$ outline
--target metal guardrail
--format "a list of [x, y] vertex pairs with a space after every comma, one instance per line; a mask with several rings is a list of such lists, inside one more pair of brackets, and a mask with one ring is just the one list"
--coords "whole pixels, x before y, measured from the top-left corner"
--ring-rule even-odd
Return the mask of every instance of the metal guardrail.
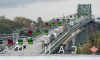
[[34, 38], [35, 39], [36, 39], [43, 35], [45, 33], [43, 33], [39, 35]]

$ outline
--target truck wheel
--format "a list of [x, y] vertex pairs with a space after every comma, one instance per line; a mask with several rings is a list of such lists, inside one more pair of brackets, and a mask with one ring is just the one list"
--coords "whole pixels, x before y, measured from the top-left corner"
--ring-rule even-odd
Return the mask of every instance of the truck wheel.
[[26, 48], [26, 44], [25, 46], [22, 47], [25, 48]]

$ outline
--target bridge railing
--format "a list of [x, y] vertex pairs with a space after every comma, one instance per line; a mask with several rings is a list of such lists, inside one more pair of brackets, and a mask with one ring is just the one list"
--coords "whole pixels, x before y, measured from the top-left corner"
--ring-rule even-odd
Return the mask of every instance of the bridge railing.
[[[50, 45], [51, 49], [51, 54], [53, 50], [54, 51], [66, 38], [71, 35], [74, 31], [78, 29], [84, 25], [86, 25], [89, 21], [93, 20], [89, 18], [86, 18], [84, 22], [79, 23], [79, 25], [75, 26], [70, 30], [66, 32], [66, 33], [61, 36], [59, 36], [61, 37], [56, 39], [52, 42], [51, 43]], [[48, 47], [49, 47], [49, 46], [48, 45]], [[47, 47], [47, 49], [48, 49], [48, 48]], [[47, 52], [48, 54], [48, 51]]]

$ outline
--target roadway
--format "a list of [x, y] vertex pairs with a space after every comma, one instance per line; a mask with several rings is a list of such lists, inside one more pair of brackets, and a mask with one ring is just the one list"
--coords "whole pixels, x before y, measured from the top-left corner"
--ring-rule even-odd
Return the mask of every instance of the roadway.
[[25, 55], [28, 54], [26, 55], [31, 54], [37, 54], [42, 53], [43, 48], [42, 50], [43, 43], [41, 39], [42, 39], [43, 35], [44, 34], [41, 34], [34, 38], [36, 40], [32, 43], [34, 44], [29, 45], [31, 44], [28, 44], [26, 40], [23, 40], [23, 42], [26, 46], [26, 48], [22, 50], [16, 51], [15, 50], [15, 46], [14, 44], [12, 48], [12, 46], [7, 48], [9, 49], [8, 52], [4, 52], [3, 50], [5, 49], [5, 46], [0, 46], [1, 50], [0, 49], [1, 52], [0, 53], [3, 54], [10, 53], [12, 55], [23, 54], [24, 52]]
[[[44, 51], [43, 46], [43, 42], [41, 41], [44, 41], [44, 37], [43, 39], [44, 34], [42, 34], [34, 38], [35, 39], [32, 45], [27, 44], [27, 42], [24, 44], [26, 44], [26, 48], [25, 49], [18, 51], [20, 52], [16, 51], [15, 50], [14, 46], [12, 49], [10, 49], [8, 53], [10, 53], [14, 55], [19, 54], [20, 53], [25, 55], [25, 54], [29, 55], [30, 54], [39, 54], [43, 52]], [[52, 54], [55, 49], [56, 51], [56, 49], [62, 42], [66, 40], [66, 38], [67, 38], [74, 32], [81, 27], [86, 24], [90, 21], [92, 20], [86, 19], [87, 20], [83, 21], [83, 23], [79, 23], [75, 25], [72, 27], [70, 28], [72, 29], [70, 29], [66, 31], [65, 31], [60, 35], [52, 42], [50, 44], [48, 47], [50, 46], [51, 48], [51, 52]], [[50, 50], [46, 49], [49, 50], [45, 53], [49, 53], [47, 52]]]

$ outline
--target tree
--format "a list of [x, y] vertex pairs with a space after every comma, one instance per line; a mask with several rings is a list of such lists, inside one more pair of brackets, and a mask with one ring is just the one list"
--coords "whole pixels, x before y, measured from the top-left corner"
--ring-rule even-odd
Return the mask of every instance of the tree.
[[75, 53], [80, 54], [81, 54], [81, 47], [77, 47], [77, 52]]
[[38, 17], [37, 20], [37, 24], [39, 28], [40, 32], [42, 32], [42, 28], [44, 27], [44, 23], [41, 17]]
[[91, 49], [90, 51], [91, 43], [85, 43], [81, 49], [82, 53], [81, 51], [81, 54], [91, 54]]
[[32, 22], [33, 21], [29, 19], [24, 17], [16, 17], [15, 16], [14, 21], [19, 23], [22, 27], [30, 27]]
[[97, 40], [97, 47], [98, 49], [97, 54], [100, 54], [100, 36]]
[[25, 18], [23, 17], [16, 17], [15, 16], [14, 21], [17, 22], [22, 26], [23, 26], [23, 20], [25, 20]]
[[33, 27], [37, 25], [37, 22], [36, 21], [32, 21], [31, 23], [31, 27], [32, 25]]
[[43, 27], [44, 25], [44, 23], [41, 17], [38, 17], [37, 20], [39, 28], [40, 26]]
[[7, 33], [7, 34], [11, 33], [11, 29], [10, 29], [9, 25], [2, 23], [0, 23], [0, 34], [2, 34]]
[[31, 26], [32, 21], [33, 22], [35, 26], [37, 24], [36, 21], [33, 21], [27, 18], [23, 17], [15, 17], [14, 20], [12, 20], [8, 19], [3, 16], [0, 16], [0, 33], [12, 33], [17, 31], [15, 30], [19, 31], [19, 29], [26, 28], [30, 28]]

